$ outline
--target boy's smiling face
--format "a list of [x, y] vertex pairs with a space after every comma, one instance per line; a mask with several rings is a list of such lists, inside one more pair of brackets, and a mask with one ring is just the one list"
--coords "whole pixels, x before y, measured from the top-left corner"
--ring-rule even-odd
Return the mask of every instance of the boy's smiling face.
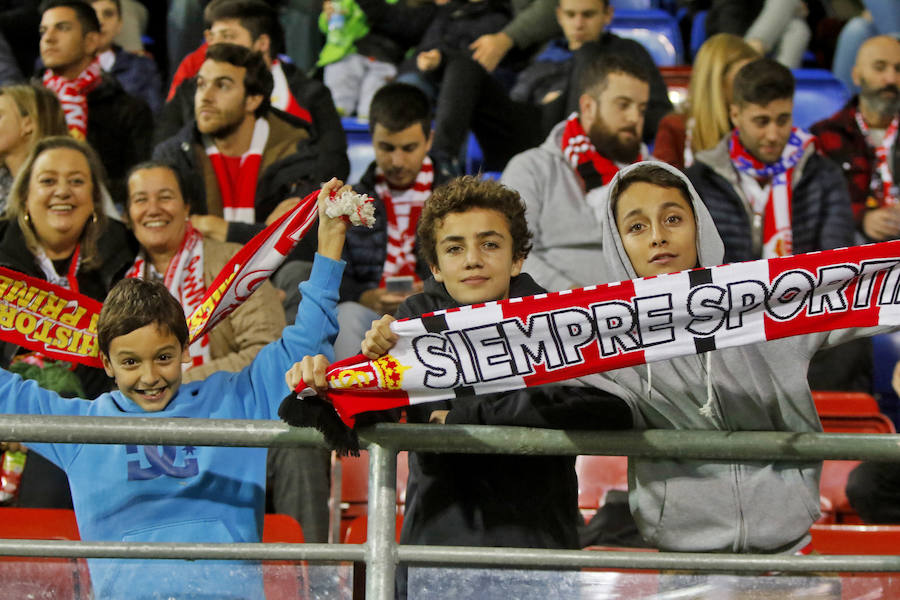
[[509, 295], [510, 278], [520, 274], [524, 258], [513, 259], [514, 244], [506, 217], [498, 211], [484, 208], [473, 208], [463, 212], [450, 213], [440, 221], [435, 231], [436, 251], [438, 264], [430, 266], [432, 273], [437, 281], [442, 282], [453, 299], [462, 304], [471, 304], [506, 299]]
[[637, 275], [643, 277], [676, 272], [696, 267], [698, 260], [696, 240], [697, 230], [693, 210], [680, 190], [644, 182], [634, 182], [619, 195], [615, 209], [616, 226], [621, 237], [623, 246]]
[[110, 342], [108, 356], [101, 352], [101, 359], [106, 373], [115, 379], [117, 385], [121, 392], [148, 413], [163, 410], [170, 402], [180, 387], [182, 376], [182, 363], [191, 362], [187, 347], [183, 348], [173, 333], [156, 323], [152, 323], [123, 335], [113, 338]]

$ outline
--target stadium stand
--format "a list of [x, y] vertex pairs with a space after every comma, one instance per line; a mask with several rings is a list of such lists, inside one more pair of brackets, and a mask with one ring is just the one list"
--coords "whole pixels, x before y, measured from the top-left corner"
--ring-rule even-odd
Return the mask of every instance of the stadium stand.
[[612, 32], [618, 36], [633, 39], [643, 45], [648, 51], [658, 66], [674, 66], [684, 62], [684, 53], [681, 35], [676, 19], [665, 10], [616, 10], [612, 21], [608, 28]]
[[851, 96], [844, 86], [830, 71], [823, 69], [793, 69], [795, 81], [794, 108], [793, 118], [794, 125], [807, 129], [813, 124], [820, 120], [830, 116], [843, 107]]

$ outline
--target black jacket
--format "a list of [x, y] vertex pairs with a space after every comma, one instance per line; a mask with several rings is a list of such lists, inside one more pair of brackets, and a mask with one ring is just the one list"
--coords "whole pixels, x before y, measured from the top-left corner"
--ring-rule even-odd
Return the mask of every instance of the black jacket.
[[[350, 169], [348, 157], [346, 136], [330, 92], [320, 81], [308, 77], [294, 65], [282, 62], [281, 65], [287, 80], [290, 90], [300, 107], [308, 111], [311, 119], [307, 121], [296, 118], [309, 132], [313, 143], [317, 146], [318, 170], [328, 176], [321, 181], [327, 181], [333, 176], [345, 181]], [[172, 99], [165, 103], [159, 115], [153, 142], [158, 144], [177, 134], [186, 124], [194, 121], [194, 98], [196, 90], [196, 78], [186, 80], [179, 85]]]
[[[796, 165], [791, 207], [793, 254], [838, 248], [853, 245], [854, 237], [854, 222], [847, 185], [838, 166], [812, 149]], [[694, 164], [686, 170], [686, 174], [711, 214], [725, 246], [724, 262], [729, 263], [761, 258], [760, 250], [755, 248], [751, 222], [743, 197], [737, 173], [731, 163], [727, 149], [728, 135], [716, 147], [699, 153]]]
[[126, 189], [125, 177], [131, 167], [150, 158], [152, 148], [151, 143], [153, 132], [153, 119], [151, 111], [146, 102], [128, 94], [114, 77], [104, 73], [100, 84], [87, 95], [88, 114], [87, 141], [97, 152], [106, 170], [110, 183], [109, 191], [116, 203], [124, 204]]
[[[409, 452], [409, 475], [401, 543], [574, 549], [579, 547], [576, 525], [580, 517], [577, 504], [577, 482], [573, 456], [548, 456], [441, 454]], [[512, 425], [551, 428], [586, 429], [621, 429], [632, 427], [630, 411], [621, 400], [594, 389], [557, 386], [544, 386], [524, 390], [411, 406], [407, 411], [408, 422], [427, 423], [432, 410], [448, 409], [447, 424]], [[399, 308], [397, 318], [414, 317], [427, 312], [459, 306], [448, 294], [443, 284], [429, 278], [425, 283], [425, 291], [406, 300]], [[529, 275], [523, 274], [511, 279], [510, 296], [517, 297], [545, 292]]]
[[[368, 195], [374, 199], [375, 215], [375, 224], [373, 228], [351, 227], [347, 232], [343, 258], [347, 263], [342, 280], [340, 294], [341, 301], [358, 301], [362, 293], [369, 289], [379, 287], [387, 254], [388, 237], [387, 232], [387, 220], [383, 202], [375, 192], [375, 172], [376, 164], [372, 162], [358, 183], [352, 186], [357, 193]], [[436, 163], [434, 171], [434, 180], [433, 187], [443, 184], [450, 178]], [[425, 280], [431, 275], [425, 260], [418, 260], [416, 269], [420, 279]], [[418, 257], [418, 239], [415, 248]]]
[[[265, 220], [281, 201], [293, 196], [302, 197], [319, 188], [322, 182], [331, 179], [331, 174], [322, 171], [317, 145], [312, 144], [306, 130], [298, 118], [271, 108], [266, 118], [270, 126], [269, 138], [263, 151], [255, 197], [255, 223], [229, 223], [226, 241], [244, 244], [263, 229]], [[217, 180], [204, 148], [201, 136], [193, 120], [173, 137], [156, 147], [153, 154], [154, 158], [171, 165], [180, 172], [185, 183], [185, 197], [190, 200], [192, 214], [222, 214], [210, 208], [221, 200]], [[315, 240], [315, 233], [311, 230], [304, 239]]]
[[[121, 222], [110, 220], [105, 231], [98, 241], [98, 249], [104, 261], [99, 267], [91, 269], [80, 269], [76, 277], [79, 285], [79, 293], [99, 301], [103, 302], [108, 292], [117, 281], [123, 278], [124, 274], [132, 264], [137, 251], [137, 243]], [[27, 245], [16, 220], [0, 220], [0, 266], [13, 270], [38, 279], [47, 280]], [[80, 365], [75, 370], [88, 398], [93, 398], [110, 389], [110, 380], [101, 369]], [[8, 365], [20, 347], [7, 343], [2, 343], [0, 362], [4, 368]]]

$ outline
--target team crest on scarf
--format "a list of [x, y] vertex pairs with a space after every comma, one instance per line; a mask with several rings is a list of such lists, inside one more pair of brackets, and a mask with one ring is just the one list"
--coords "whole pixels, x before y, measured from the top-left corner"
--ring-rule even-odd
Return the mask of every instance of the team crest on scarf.
[[808, 146], [815, 142], [815, 137], [798, 128], [794, 127], [779, 159], [775, 163], [764, 164], [746, 150], [741, 142], [737, 129], [733, 130], [729, 143], [729, 153], [732, 163], [737, 170], [759, 180], [770, 180], [770, 191], [763, 206], [756, 202], [752, 207], [754, 213], [763, 218], [762, 258], [769, 258], [787, 256], [793, 253], [792, 240], [792, 201], [794, 169], [805, 153]]

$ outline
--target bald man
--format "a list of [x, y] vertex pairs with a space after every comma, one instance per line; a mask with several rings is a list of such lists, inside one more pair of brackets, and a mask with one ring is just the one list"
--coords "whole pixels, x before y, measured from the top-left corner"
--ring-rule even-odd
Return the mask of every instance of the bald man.
[[897, 189], [900, 178], [900, 145], [898, 141], [898, 121], [900, 117], [900, 40], [891, 36], [878, 36], [869, 39], [860, 47], [852, 73], [854, 83], [860, 87], [859, 95], [851, 99], [848, 104], [834, 115], [812, 126], [811, 131], [819, 137], [821, 151], [841, 166], [848, 184], [857, 225], [862, 241], [879, 241], [900, 238], [900, 194]]

